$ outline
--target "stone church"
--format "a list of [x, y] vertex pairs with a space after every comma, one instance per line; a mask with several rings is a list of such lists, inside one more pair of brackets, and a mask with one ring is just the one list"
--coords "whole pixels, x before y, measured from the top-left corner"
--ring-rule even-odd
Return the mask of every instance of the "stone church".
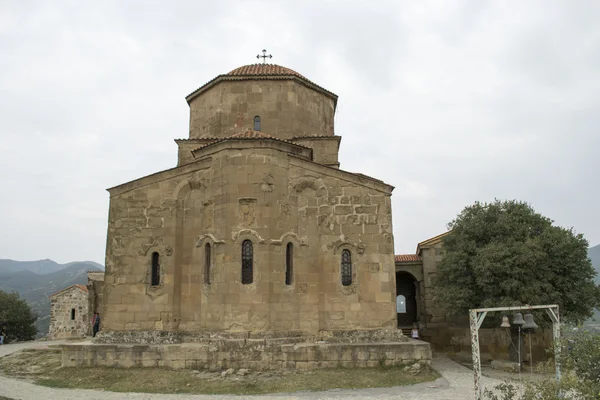
[[[161, 366], [173, 368], [287, 368], [362, 367], [431, 361], [431, 346], [438, 352], [471, 354], [468, 326], [448, 320], [435, 303], [435, 275], [443, 254], [444, 233], [419, 243], [414, 254], [394, 255], [391, 200], [393, 187], [371, 176], [343, 170], [337, 158], [342, 137], [335, 132], [334, 119], [338, 97], [297, 72], [281, 66], [266, 63], [242, 66], [211, 80], [186, 96], [190, 111], [188, 138], [174, 140], [178, 147], [177, 166], [109, 189], [110, 199], [104, 282], [99, 278], [88, 284], [89, 312], [101, 313], [101, 330], [93, 343], [63, 345], [63, 366]], [[503, 355], [507, 346], [505, 332], [480, 332], [482, 354]], [[423, 340], [409, 341], [405, 335], [416, 325]]]
[[209, 81], [185, 97], [190, 109], [189, 138], [175, 140], [178, 147], [178, 163], [175, 167], [109, 189], [110, 202], [102, 314], [104, 334], [130, 332], [250, 332], [254, 334], [284, 332], [311, 335], [325, 331], [397, 329], [396, 282], [391, 203], [392, 186], [372, 177], [339, 168], [338, 155], [341, 137], [335, 133], [334, 118], [338, 97], [295, 71], [273, 64], [244, 65]]
[[[432, 346], [438, 352], [469, 354], [468, 326], [448, 320], [435, 304], [434, 284], [437, 267], [443, 256], [444, 233], [419, 243], [414, 254], [394, 255], [391, 201], [393, 187], [374, 177], [342, 169], [337, 157], [342, 137], [335, 132], [334, 119], [338, 96], [289, 68], [265, 63], [242, 66], [209, 81], [185, 97], [190, 108], [189, 137], [175, 140], [178, 148], [177, 166], [109, 189], [110, 197], [105, 276], [88, 284], [88, 311], [101, 313], [101, 331], [92, 343], [63, 345], [63, 366], [161, 366], [173, 368], [287, 368], [360, 367], [403, 364], [409, 362], [430, 363]], [[501, 354], [507, 346], [505, 333], [493, 331], [482, 334], [482, 354]], [[416, 325], [423, 340], [409, 341], [404, 334]]]

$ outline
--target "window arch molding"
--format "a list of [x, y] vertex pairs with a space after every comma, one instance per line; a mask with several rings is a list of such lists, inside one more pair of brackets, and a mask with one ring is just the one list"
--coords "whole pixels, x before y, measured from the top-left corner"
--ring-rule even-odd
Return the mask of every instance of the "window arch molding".
[[[218, 254], [219, 246], [226, 242], [218, 239], [213, 235], [209, 233], [196, 237], [195, 241], [195, 245], [197, 249], [197, 253], [194, 257], [194, 266], [202, 275], [202, 284], [211, 285], [214, 280], [218, 270], [216, 263], [216, 255]], [[209, 246], [210, 258], [210, 263], [208, 263], [207, 254], [207, 245]]]

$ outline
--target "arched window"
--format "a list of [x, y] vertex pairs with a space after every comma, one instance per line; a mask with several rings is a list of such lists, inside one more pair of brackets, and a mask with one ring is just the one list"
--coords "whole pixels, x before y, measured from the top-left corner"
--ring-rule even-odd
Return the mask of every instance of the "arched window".
[[285, 283], [286, 285], [290, 285], [292, 284], [293, 276], [293, 245], [291, 242], [287, 244], [286, 249], [286, 268]]
[[205, 270], [204, 268], [205, 282], [206, 284], [210, 284], [210, 277], [211, 257], [211, 247], [210, 243], [206, 243], [205, 246]]
[[341, 256], [341, 278], [343, 286], [348, 286], [352, 284], [352, 267], [351, 254], [349, 250], [343, 250]]
[[159, 256], [158, 252], [153, 252], [152, 255], [151, 279], [151, 285], [154, 286], [158, 286], [160, 283], [160, 273]]
[[242, 284], [251, 284], [253, 281], [253, 243], [249, 240], [244, 240], [242, 244], [242, 277], [241, 275]]
[[255, 116], [254, 119], [254, 130], [256, 131], [260, 131], [261, 129], [261, 120], [260, 116]]

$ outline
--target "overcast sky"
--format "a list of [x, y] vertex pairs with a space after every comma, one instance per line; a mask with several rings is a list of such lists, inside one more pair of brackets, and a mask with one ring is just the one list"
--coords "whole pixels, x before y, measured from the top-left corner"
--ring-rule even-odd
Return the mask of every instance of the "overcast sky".
[[50, 258], [59, 262], [89, 260], [104, 263], [109, 195], [105, 189], [176, 165], [177, 151], [173, 138], [187, 138], [189, 110], [183, 97], [219, 74], [253, 62], [264, 47], [273, 55], [272, 62], [295, 70], [339, 96], [335, 132], [342, 137], [340, 160], [343, 169], [377, 177], [396, 187], [392, 195], [396, 253], [413, 253], [418, 242], [441, 233], [461, 209], [477, 200], [514, 199], [530, 202], [537, 211], [586, 236], [592, 246], [600, 243], [600, 132], [600, 1], [359, 1], [82, 1], [1, 1], [0, 6], [0, 258], [27, 260]]

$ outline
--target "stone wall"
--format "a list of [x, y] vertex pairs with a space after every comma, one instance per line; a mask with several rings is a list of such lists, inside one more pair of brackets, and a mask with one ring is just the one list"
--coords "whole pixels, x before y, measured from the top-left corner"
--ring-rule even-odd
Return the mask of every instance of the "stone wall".
[[[244, 149], [225, 149], [193, 163], [157, 174], [111, 189], [104, 294], [105, 309], [104, 328], [109, 330], [264, 331], [297, 330], [310, 334], [320, 330], [385, 328], [395, 326], [394, 260], [390, 197], [392, 187], [374, 179], [323, 166], [286, 153], [279, 142], [266, 146], [248, 143]], [[252, 240], [254, 251], [254, 282], [247, 285], [241, 283], [241, 245], [244, 240]], [[352, 255], [353, 283], [342, 287], [340, 267], [342, 250], [349, 250]], [[292, 285], [285, 285], [285, 250], [288, 242], [294, 245], [294, 269]], [[151, 258], [154, 252], [159, 253], [161, 281], [157, 287], [150, 284]], [[205, 281], [205, 244], [211, 245], [210, 284]]]
[[[51, 305], [50, 318], [49, 337], [52, 339], [59, 339], [85, 336], [89, 333], [88, 295], [87, 291], [76, 285], [74, 285], [50, 297]], [[75, 309], [74, 318], [71, 311]]]
[[228, 136], [242, 128], [253, 129], [255, 116], [261, 116], [261, 131], [282, 139], [313, 134], [333, 136], [334, 124], [335, 100], [331, 97], [306, 86], [298, 80], [239, 80], [220, 82], [189, 102], [190, 110], [190, 138], [215, 137], [220, 138]]
[[108, 344], [70, 345], [62, 345], [62, 367], [102, 366], [126, 368], [135, 367], [162, 367], [178, 369], [187, 368], [217, 370], [231, 368], [246, 368], [254, 370], [331, 368], [338, 367], [348, 368], [404, 365], [416, 362], [429, 365], [431, 360], [431, 352], [428, 344], [420, 341], [411, 341], [392, 343], [344, 343], [322, 344], [315, 343], [283, 344], [277, 341], [254, 339], [241, 339], [213, 344], [190, 343], [167, 345], [112, 345]]
[[[101, 324], [100, 329], [102, 329], [102, 318], [104, 317], [103, 300], [104, 271], [88, 271], [88, 282], [87, 286], [88, 292], [88, 321], [92, 321], [93, 315], [95, 312], [99, 313], [101, 320]], [[92, 335], [92, 325], [90, 324], [88, 328], [88, 334]]]
[[326, 136], [312, 137], [295, 137], [291, 139], [293, 142], [313, 149], [313, 161], [325, 165], [335, 168], [339, 168], [338, 154], [341, 137], [339, 136]]
[[[422, 339], [430, 343], [434, 353], [444, 354], [454, 358], [468, 360], [472, 359], [471, 348], [470, 331], [468, 327], [452, 327], [445, 324], [441, 324], [433, 328], [428, 328], [421, 331]], [[482, 363], [494, 360], [508, 360], [512, 352], [516, 361], [515, 349], [511, 344], [511, 339], [506, 329], [480, 328], [479, 333], [480, 351]], [[540, 329], [531, 336], [533, 362], [545, 361], [549, 358], [548, 350], [553, 346], [552, 329]], [[522, 334], [522, 355], [524, 360], [529, 360], [529, 338]], [[513, 338], [514, 344], [518, 346], [518, 340]]]

